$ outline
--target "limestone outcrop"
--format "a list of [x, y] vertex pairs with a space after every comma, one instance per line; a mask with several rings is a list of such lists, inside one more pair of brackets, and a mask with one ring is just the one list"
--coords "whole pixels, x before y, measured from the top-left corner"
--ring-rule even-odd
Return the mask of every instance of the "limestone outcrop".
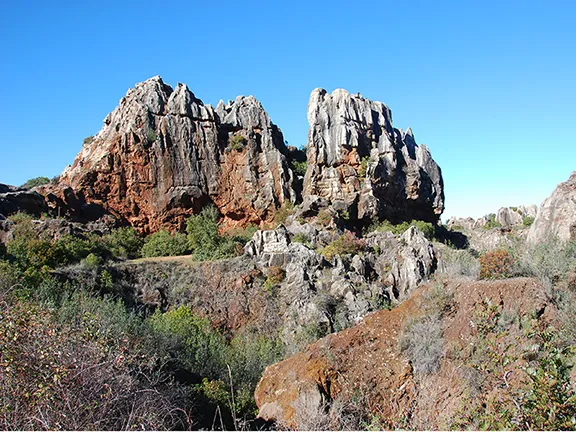
[[[164, 225], [181, 230], [187, 217], [212, 201], [218, 207], [228, 225], [258, 223], [272, 219], [276, 209], [288, 201], [295, 201], [296, 195], [292, 186], [292, 175], [285, 156], [287, 152], [281, 132], [271, 121], [260, 103], [254, 97], [240, 97], [226, 105], [222, 103], [215, 109], [196, 98], [186, 85], [179, 84], [174, 90], [159, 77], [154, 77], [130, 89], [117, 108], [105, 118], [103, 127], [97, 135], [87, 141], [72, 165], [63, 172], [58, 189], [70, 187], [87, 202], [98, 205], [142, 231], [155, 231]], [[51, 192], [58, 197], [58, 191]]]
[[425, 145], [417, 145], [411, 130], [403, 131], [392, 126], [391, 110], [381, 102], [374, 102], [357, 95], [351, 95], [346, 90], [338, 89], [331, 94], [322, 89], [315, 89], [311, 94], [308, 109], [308, 120], [310, 125], [308, 143], [308, 166], [303, 185], [303, 196], [317, 196], [329, 200], [337, 210], [347, 211], [350, 216], [365, 221], [388, 219], [393, 222], [415, 219], [436, 222], [444, 208], [444, 195], [441, 171]]
[[528, 234], [528, 241], [534, 243], [543, 241], [550, 237], [556, 236], [563, 241], [576, 241], [576, 170], [566, 182], [560, 183], [548, 198], [546, 198], [540, 206], [537, 214]]

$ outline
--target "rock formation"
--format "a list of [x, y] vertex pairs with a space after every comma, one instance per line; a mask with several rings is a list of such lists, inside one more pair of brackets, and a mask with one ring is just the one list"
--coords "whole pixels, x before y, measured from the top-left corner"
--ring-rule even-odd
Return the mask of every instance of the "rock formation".
[[443, 182], [440, 169], [424, 145], [417, 146], [411, 130], [404, 131], [393, 128], [391, 112], [387, 106], [380, 102], [374, 102], [357, 95], [350, 95], [346, 90], [337, 89], [331, 95], [322, 89], [315, 89], [311, 95], [308, 110], [309, 131], [308, 148], [308, 167], [304, 181], [303, 196], [316, 195], [331, 201], [335, 208], [347, 211], [351, 217], [366, 221], [388, 219], [393, 222], [415, 219], [436, 222], [444, 208]]
[[12, 186], [0, 184], [0, 214], [7, 216], [19, 212], [25, 212], [35, 216], [39, 216], [48, 210], [46, 203], [42, 195], [34, 191], [22, 190]]
[[528, 236], [528, 241], [535, 243], [546, 240], [549, 237], [555, 236], [564, 241], [576, 241], [576, 170], [567, 181], [559, 184], [549, 197], [545, 199], [539, 208], [537, 215], [530, 229]]
[[229, 225], [255, 223], [272, 220], [276, 209], [288, 201], [294, 202], [296, 197], [292, 184], [292, 175], [285, 156], [287, 152], [281, 132], [271, 121], [259, 102], [254, 97], [240, 97], [226, 105], [220, 103], [216, 109], [204, 104], [182, 83], [173, 90], [158, 77], [154, 77], [129, 90], [116, 109], [105, 118], [103, 128], [94, 138], [87, 141], [72, 165], [63, 172], [58, 190], [52, 190], [53, 195], [60, 196], [63, 188], [70, 187], [87, 202], [99, 205], [142, 231], [155, 231], [164, 226], [182, 229], [185, 218], [210, 202], [214, 202]]
[[[440, 341], [445, 353], [455, 353], [469, 349], [474, 337], [479, 319], [477, 311], [482, 309], [482, 302], [496, 306], [498, 313], [521, 316], [538, 310], [543, 322], [553, 316], [553, 305], [547, 305], [544, 290], [535, 280], [523, 278], [502, 281], [482, 282], [454, 280], [437, 287], [430, 284], [419, 289], [406, 301], [392, 310], [382, 310], [371, 314], [354, 327], [327, 336], [285, 360], [267, 367], [255, 391], [255, 397], [260, 417], [277, 422], [281, 425], [299, 430], [317, 430], [319, 426], [308, 422], [312, 419], [324, 418], [326, 430], [341, 430], [348, 410], [358, 408], [368, 414], [378, 415], [381, 422], [379, 429], [448, 429], [459, 408], [466, 402], [464, 389], [470, 385], [465, 372], [466, 368], [457, 354], [439, 355], [437, 373], [417, 375], [416, 370], [420, 366], [405, 356], [401, 349], [401, 340], [408, 323], [439, 306], [449, 311], [434, 318], [443, 330]], [[529, 344], [525, 334], [515, 326], [505, 336], [511, 345]], [[526, 368], [525, 364], [509, 365], [507, 370]], [[362, 424], [348, 425], [352, 430], [366, 428]], [[434, 412], [433, 418], [418, 418]], [[407, 427], [404, 422], [409, 418], [413, 423]]]

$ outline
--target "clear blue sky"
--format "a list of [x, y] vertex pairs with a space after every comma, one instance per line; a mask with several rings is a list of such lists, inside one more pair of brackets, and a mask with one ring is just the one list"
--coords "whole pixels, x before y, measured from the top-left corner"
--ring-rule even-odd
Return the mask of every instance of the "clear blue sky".
[[538, 204], [576, 168], [576, 1], [299, 1], [283, 2], [225, 1], [139, 2], [118, 0], [85, 2], [3, 1], [0, 5], [1, 66], [0, 71], [0, 182], [18, 185], [35, 176], [57, 176], [79, 151], [84, 137], [97, 133], [105, 116], [132, 85], [155, 75], [161, 75], [168, 84], [186, 83], [203, 102], [214, 104], [241, 94], [257, 96], [291, 145], [305, 144], [307, 137], [306, 109], [310, 91], [316, 87], [346, 89], [383, 102], [391, 108], [396, 128], [412, 127], [418, 142], [427, 144], [444, 173], [446, 200], [445, 218], [453, 215], [478, 217], [503, 205]]

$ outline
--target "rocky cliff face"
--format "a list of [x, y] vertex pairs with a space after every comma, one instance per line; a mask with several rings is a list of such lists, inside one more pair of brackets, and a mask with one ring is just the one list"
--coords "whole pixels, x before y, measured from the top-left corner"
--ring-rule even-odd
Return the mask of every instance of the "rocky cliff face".
[[390, 108], [380, 102], [374, 102], [341, 89], [335, 90], [331, 95], [322, 89], [315, 89], [311, 95], [308, 109], [309, 133], [308, 167], [304, 181], [303, 197], [316, 195], [331, 201], [336, 208], [348, 211], [351, 216], [366, 221], [388, 219], [394, 222], [415, 219], [435, 222], [444, 209], [443, 182], [440, 169], [432, 158], [428, 149], [423, 145], [418, 146], [410, 129], [404, 131], [393, 128]]
[[106, 117], [102, 130], [91, 140], [86, 143], [71, 167], [66, 169], [60, 179], [60, 189], [67, 186], [80, 193], [86, 201], [100, 205], [142, 231], [154, 231], [163, 226], [182, 228], [185, 218], [211, 201], [217, 205], [228, 225], [258, 223], [272, 219], [276, 209], [287, 201], [294, 201], [296, 197], [292, 184], [292, 175], [285, 156], [286, 150], [281, 132], [270, 120], [260, 103], [252, 97], [240, 97], [227, 105], [220, 103], [216, 109], [204, 104], [185, 85], [180, 84], [174, 89], [164, 83], [160, 77], [154, 77], [129, 90], [116, 109]]
[[539, 208], [537, 215], [530, 229], [528, 236], [528, 241], [535, 243], [546, 240], [549, 237], [558, 236], [562, 241], [576, 240], [576, 170], [566, 182], [560, 183], [548, 198], [546, 198]]

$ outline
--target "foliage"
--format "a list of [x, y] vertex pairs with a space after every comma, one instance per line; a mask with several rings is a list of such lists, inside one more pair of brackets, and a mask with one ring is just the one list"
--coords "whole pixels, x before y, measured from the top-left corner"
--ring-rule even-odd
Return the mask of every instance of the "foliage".
[[157, 137], [156, 133], [155, 133], [154, 129], [150, 128], [149, 127], [146, 133], [146, 138], [148, 145], [150, 145], [154, 143], [156, 141]]
[[309, 247], [310, 247], [311, 243], [310, 239], [306, 234], [302, 233], [297, 233], [299, 234], [295, 234], [291, 239], [292, 242], [297, 243], [301, 243]]
[[259, 227], [253, 224], [250, 224], [243, 228], [236, 228], [231, 230], [226, 233], [226, 236], [235, 242], [244, 244], [251, 240], [255, 232], [258, 231]]
[[84, 146], [88, 145], [93, 142], [94, 138], [93, 134], [92, 136], [87, 136], [89, 137], [84, 138], [83, 143]]
[[27, 181], [22, 185], [19, 187], [26, 189], [31, 189], [35, 187], [45, 185], [49, 183], [50, 183], [50, 179], [47, 177], [41, 176], [43, 177], [38, 177], [30, 179]]
[[551, 237], [537, 244], [517, 244], [515, 253], [518, 257], [514, 270], [515, 274], [525, 276], [529, 276], [538, 278], [545, 288], [550, 289], [561, 280], [565, 278], [568, 273], [576, 264], [576, 244], [572, 242], [565, 243], [556, 237]]
[[480, 279], [499, 279], [511, 277], [514, 263], [514, 259], [508, 250], [504, 249], [496, 249], [485, 253], [479, 258], [480, 268]]
[[449, 311], [452, 305], [452, 295], [446, 292], [442, 285], [438, 285], [426, 293], [423, 304], [424, 314], [417, 318], [409, 320], [403, 329], [399, 341], [400, 348], [404, 355], [409, 359], [414, 370], [417, 375], [426, 375], [437, 372], [440, 367], [440, 362], [444, 354], [444, 341], [442, 323], [442, 318], [445, 313]]
[[429, 222], [413, 220], [409, 222], [406, 221], [399, 224], [393, 224], [386, 219], [379, 224], [375, 226], [371, 226], [368, 231], [391, 232], [396, 235], [402, 235], [406, 230], [412, 226], [416, 226], [423, 234], [427, 239], [431, 240], [434, 238], [436, 230], [435, 225]]
[[463, 400], [452, 425], [455, 429], [467, 428], [495, 430], [573, 430], [576, 425], [576, 394], [570, 383], [570, 374], [573, 365], [570, 360], [573, 353], [573, 347], [559, 343], [556, 330], [544, 319], [524, 321], [524, 340], [518, 335], [514, 336], [510, 324], [502, 325], [504, 314], [500, 307], [485, 300], [478, 304], [473, 319], [477, 331], [469, 346], [471, 352], [464, 355], [473, 381], [475, 387]]
[[321, 250], [320, 252], [326, 259], [331, 260], [336, 256], [347, 254], [355, 254], [363, 250], [365, 246], [365, 241], [356, 237], [352, 232], [346, 230], [346, 232]]
[[370, 161], [370, 157], [368, 156], [364, 156], [366, 157], [363, 157], [360, 165], [357, 171], [358, 178], [361, 182], [365, 179], [367, 172], [368, 166]]
[[443, 248], [441, 251], [441, 266], [440, 268], [442, 272], [451, 276], [467, 276], [475, 279], [478, 278], [480, 271], [480, 265], [477, 258], [467, 249], [461, 250], [457, 250], [449, 248]]
[[491, 229], [495, 228], [499, 228], [502, 226], [496, 219], [496, 215], [492, 213], [488, 215], [487, 216], [487, 221], [483, 228], [488, 230]]
[[230, 148], [233, 150], [238, 151], [242, 151], [247, 141], [245, 137], [244, 136], [240, 134], [235, 134], [230, 140]]
[[232, 257], [241, 253], [242, 248], [237, 239], [219, 235], [218, 227], [218, 220], [219, 214], [218, 210], [215, 206], [211, 205], [204, 208], [200, 214], [191, 216], [187, 222], [187, 236], [189, 245], [193, 252], [195, 259], [204, 260], [211, 260]]
[[108, 248], [113, 256], [121, 258], [127, 258], [132, 259], [140, 257], [141, 251], [144, 241], [132, 227], [124, 227], [112, 231], [111, 233], [105, 236], [104, 240]]
[[298, 176], [305, 176], [307, 169], [308, 164], [307, 161], [302, 161], [300, 162], [295, 160], [291, 162], [291, 167], [294, 173]]
[[179, 308], [163, 313], [157, 311], [150, 319], [150, 324], [152, 328], [158, 335], [162, 344], [168, 344], [170, 350], [179, 353], [179, 361], [189, 369], [203, 376], [222, 376], [225, 369], [225, 363], [226, 343], [224, 338], [213, 328], [207, 319], [196, 316], [188, 306], [180, 306]]
[[171, 382], [165, 372], [155, 367], [156, 357], [128, 331], [125, 323], [132, 320], [123, 307], [105, 300], [91, 299], [87, 308], [88, 296], [74, 296], [64, 306], [68, 314], [62, 322], [47, 309], [29, 301], [18, 299], [5, 291], [0, 294], [0, 385], [3, 391], [3, 403], [0, 409], [0, 427], [4, 430], [53, 429], [77, 430], [164, 429], [190, 427], [186, 397], [182, 387]]
[[190, 252], [187, 236], [178, 232], [172, 235], [163, 229], [158, 232], [153, 234], [146, 239], [144, 245], [142, 246], [141, 253], [143, 257], [153, 257], [172, 256], [184, 255]]
[[523, 225], [527, 227], [531, 226], [535, 219], [534, 217], [530, 216], [525, 216], [523, 219]]

